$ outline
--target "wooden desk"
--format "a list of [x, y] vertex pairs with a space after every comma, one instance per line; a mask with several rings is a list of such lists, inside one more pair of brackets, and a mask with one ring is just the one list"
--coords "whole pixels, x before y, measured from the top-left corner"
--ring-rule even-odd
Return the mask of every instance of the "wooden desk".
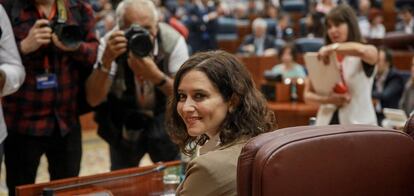
[[238, 56], [240, 60], [244, 63], [246, 67], [251, 74], [254, 81], [258, 88], [260, 84], [264, 77], [263, 76], [264, 71], [267, 70], [271, 69], [274, 65], [276, 65], [278, 61], [276, 57], [274, 56], [265, 57], [263, 56]]
[[308, 104], [301, 102], [294, 103], [290, 102], [268, 102], [268, 106], [275, 114], [278, 127], [279, 128], [308, 125], [309, 123], [309, 118], [312, 117], [316, 117], [317, 112], [318, 108], [318, 105]]
[[[164, 189], [163, 180], [163, 176], [164, 172], [160, 171], [150, 173], [143, 175], [131, 177], [126, 177], [131, 174], [143, 174], [143, 172], [147, 172], [155, 168], [160, 165], [151, 165], [153, 166], [139, 167], [126, 169], [100, 174], [88, 176], [71, 178], [58, 180], [45, 183], [18, 186], [16, 189], [16, 196], [26, 196], [41, 195], [44, 188], [53, 188], [81, 183], [95, 182], [101, 180], [105, 180], [110, 178], [115, 179], [107, 182], [94, 183], [90, 185], [81, 186], [77, 186], [59, 191], [54, 195], [57, 196], [78, 195], [100, 191], [106, 191], [111, 193], [114, 195], [150, 195], [156, 193], [162, 193]], [[179, 161], [164, 163], [167, 168], [177, 167], [182, 163]]]

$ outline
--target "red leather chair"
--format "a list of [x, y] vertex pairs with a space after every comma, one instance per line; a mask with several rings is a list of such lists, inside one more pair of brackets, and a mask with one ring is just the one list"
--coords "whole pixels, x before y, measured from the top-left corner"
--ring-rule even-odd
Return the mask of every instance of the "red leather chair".
[[302, 195], [330, 195], [414, 195], [414, 140], [405, 133], [380, 127], [365, 125], [334, 125], [332, 126], [308, 126], [287, 128], [260, 135], [250, 140], [244, 147], [238, 161], [238, 170], [237, 183], [239, 196], [271, 196], [285, 195], [289, 196]]

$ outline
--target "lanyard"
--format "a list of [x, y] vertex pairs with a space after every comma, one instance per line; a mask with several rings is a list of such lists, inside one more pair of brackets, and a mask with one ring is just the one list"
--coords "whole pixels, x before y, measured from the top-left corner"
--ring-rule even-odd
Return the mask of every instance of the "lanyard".
[[343, 67], [343, 61], [345, 57], [346, 56], [340, 55], [337, 54], [336, 57], [339, 64], [339, 68], [340, 72], [341, 80], [344, 85], [346, 85], [344, 76]]
[[[46, 17], [45, 13], [43, 12], [38, 8], [37, 7], [38, 15], [41, 18], [46, 18], [50, 21], [52, 21], [53, 17], [57, 16], [56, 15], [56, 2], [54, 2], [51, 8], [51, 10], [48, 16]], [[50, 65], [48, 55], [45, 55], [44, 57], [44, 61], [43, 65], [46, 73], [49, 73]]]
[[39, 7], [37, 8], [38, 14], [38, 16], [41, 18], [45, 18], [45, 19], [47, 18], [50, 22], [56, 14], [56, 2], [54, 2], [51, 8], [51, 10], [48, 16], [46, 17], [44, 12], [42, 12], [39, 8]]

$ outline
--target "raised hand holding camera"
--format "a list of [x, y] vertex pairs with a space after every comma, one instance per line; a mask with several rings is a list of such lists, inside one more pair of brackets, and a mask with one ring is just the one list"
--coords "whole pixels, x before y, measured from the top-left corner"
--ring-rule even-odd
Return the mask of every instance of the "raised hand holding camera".
[[105, 50], [102, 57], [102, 62], [105, 66], [109, 66], [112, 62], [127, 51], [127, 40], [125, 36], [123, 31], [119, 30], [116, 30], [109, 36]]
[[27, 37], [21, 41], [21, 50], [23, 54], [28, 54], [34, 51], [35, 51], [43, 45], [48, 45], [51, 41], [52, 33], [52, 29], [48, 26], [49, 22], [48, 20], [44, 19], [39, 19], [41, 20], [37, 20], [30, 30]]

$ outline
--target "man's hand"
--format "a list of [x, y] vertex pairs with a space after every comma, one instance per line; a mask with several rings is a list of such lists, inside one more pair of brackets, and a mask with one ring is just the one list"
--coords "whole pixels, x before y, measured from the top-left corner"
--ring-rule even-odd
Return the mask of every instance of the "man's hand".
[[21, 44], [21, 52], [24, 54], [28, 54], [35, 51], [43, 45], [48, 45], [51, 41], [52, 33], [52, 29], [47, 25], [49, 25], [49, 21], [44, 19], [39, 19], [41, 20], [37, 20], [30, 30], [26, 38], [23, 39], [20, 44]]
[[159, 82], [163, 79], [164, 75], [161, 70], [159, 70], [157, 66], [151, 57], [147, 57], [139, 58], [135, 57], [132, 53], [129, 53], [128, 64], [129, 66], [133, 71], [135, 75], [140, 76], [145, 80], [148, 80], [155, 84], [159, 83]]
[[125, 36], [123, 31], [119, 30], [117, 30], [112, 33], [108, 38], [106, 47], [102, 57], [102, 62], [104, 66], [109, 67], [112, 62], [119, 56], [127, 51], [127, 40]]
[[61, 50], [67, 52], [72, 52], [78, 50], [80, 46], [80, 44], [77, 45], [72, 47], [67, 46], [62, 43], [59, 39], [56, 34], [53, 33], [52, 36], [52, 40], [55, 46]]

